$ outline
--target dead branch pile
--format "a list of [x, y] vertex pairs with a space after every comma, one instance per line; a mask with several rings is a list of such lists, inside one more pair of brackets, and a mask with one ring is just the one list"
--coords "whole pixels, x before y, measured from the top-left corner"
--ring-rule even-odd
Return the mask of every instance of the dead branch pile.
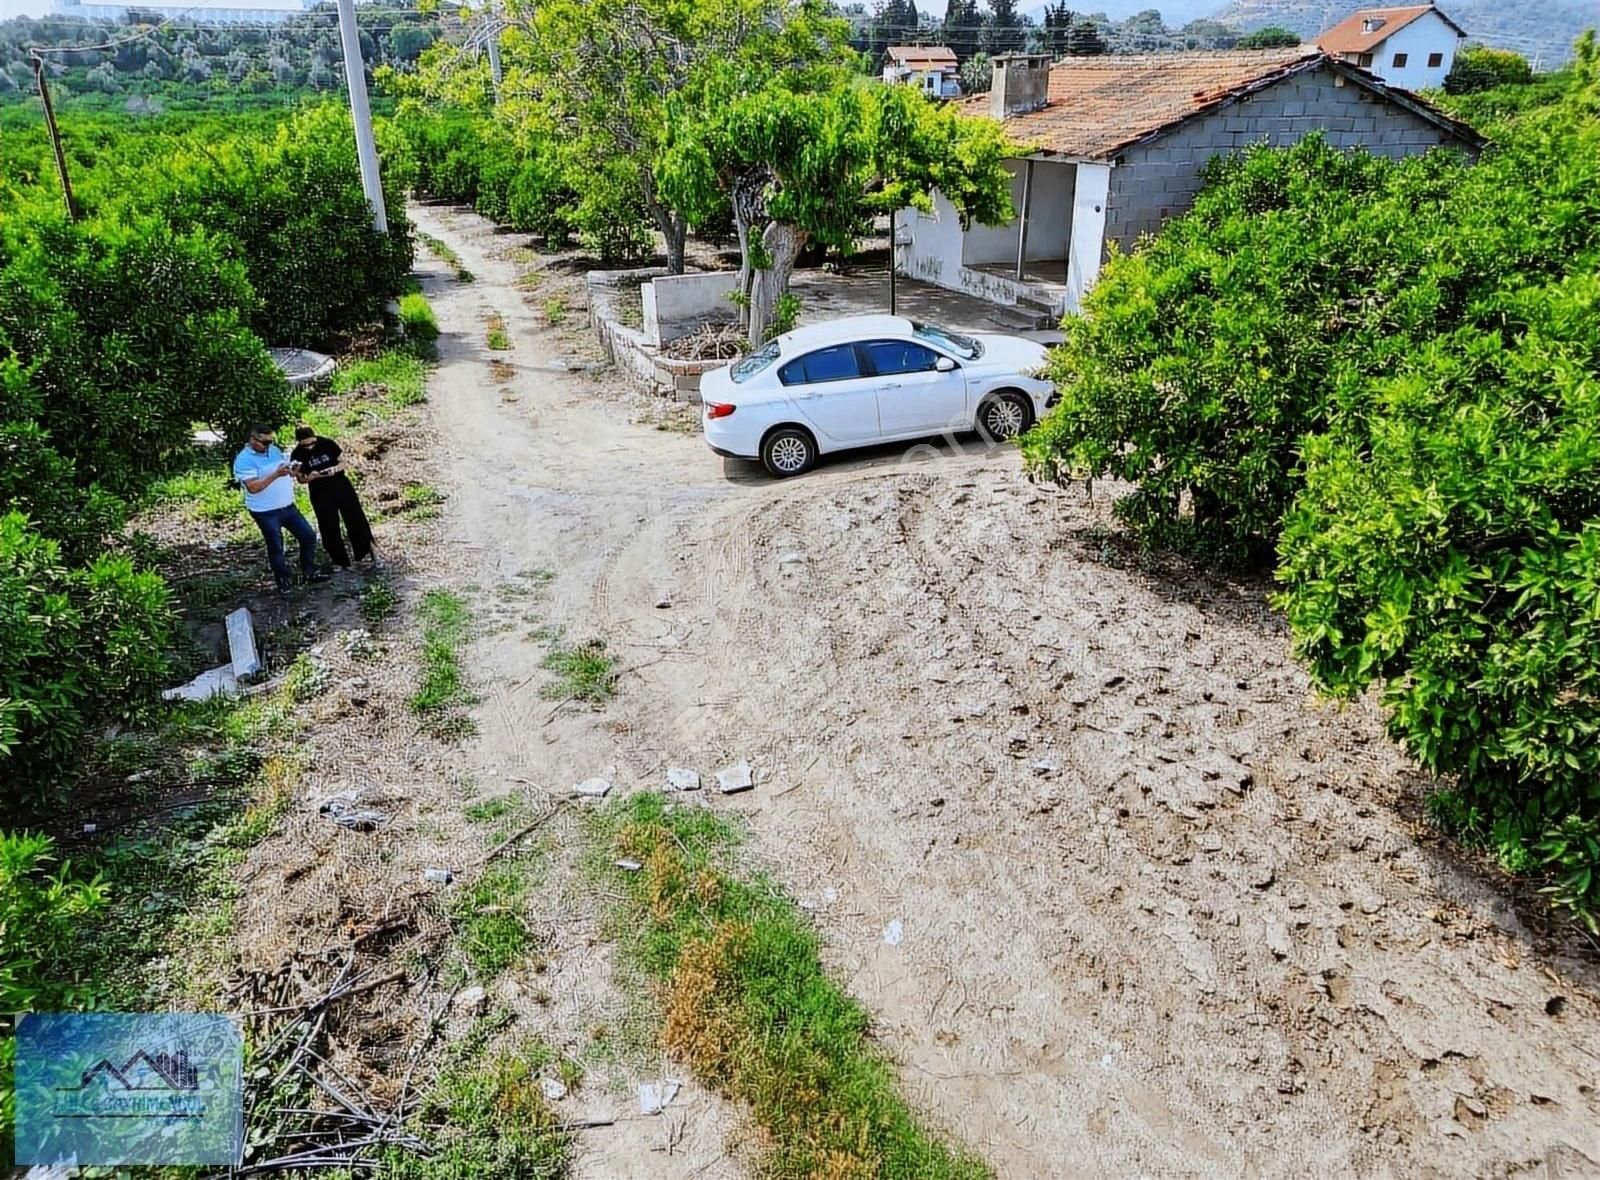
[[686, 360], [732, 360], [744, 354], [748, 349], [748, 342], [742, 330], [735, 324], [707, 324], [694, 333], [670, 342], [663, 347], [663, 353], [670, 358]]
[[419, 1097], [410, 1084], [438, 1021], [429, 1020], [420, 1040], [384, 1069], [373, 1069], [360, 1050], [376, 1041], [394, 1045], [409, 1038], [385, 1016], [394, 1004], [377, 996], [383, 989], [408, 984], [407, 971], [392, 967], [398, 951], [419, 941], [413, 915], [383, 919], [333, 946], [296, 952], [274, 970], [247, 973], [235, 984], [230, 997], [243, 1012], [250, 1041], [260, 1047], [252, 1052], [245, 1097], [246, 1147], [242, 1166], [230, 1175], [249, 1175], [294, 1170], [339, 1169], [348, 1173], [373, 1169], [385, 1153], [398, 1149], [428, 1155], [430, 1147], [405, 1128], [405, 1118]]

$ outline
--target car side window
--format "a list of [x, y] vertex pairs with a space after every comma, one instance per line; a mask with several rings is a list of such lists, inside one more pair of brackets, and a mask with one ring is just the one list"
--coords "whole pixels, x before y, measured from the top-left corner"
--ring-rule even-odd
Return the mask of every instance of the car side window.
[[934, 350], [918, 343], [895, 340], [874, 340], [862, 345], [874, 375], [883, 376], [930, 371], [935, 369], [939, 356]]
[[807, 384], [852, 379], [861, 375], [854, 344], [845, 344], [815, 351], [787, 363], [779, 372], [780, 382], [785, 385]]

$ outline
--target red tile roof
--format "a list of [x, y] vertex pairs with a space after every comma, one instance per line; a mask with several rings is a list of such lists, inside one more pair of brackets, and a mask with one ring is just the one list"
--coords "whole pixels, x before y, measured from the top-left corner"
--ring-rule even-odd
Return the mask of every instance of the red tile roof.
[[953, 50], [945, 46], [894, 46], [887, 49], [888, 58], [897, 64], [910, 67], [931, 66], [956, 67], [957, 57]]
[[[1040, 150], [1080, 158], [1107, 158], [1131, 143], [1239, 93], [1262, 85], [1323, 57], [1314, 46], [1250, 51], [1221, 51], [1068, 58], [1051, 66], [1046, 107], [1006, 119], [1006, 129], [1015, 140], [1039, 145]], [[977, 95], [960, 104], [967, 114], [987, 114], [989, 95]]]
[[[1330, 54], [1357, 54], [1369, 52], [1393, 34], [1429, 12], [1435, 13], [1460, 35], [1465, 35], [1458, 25], [1432, 4], [1361, 9], [1320, 35], [1317, 41], [1318, 46]], [[1365, 32], [1365, 23], [1370, 20], [1381, 21], [1380, 26]]]
[[[1296, 47], [1254, 51], [1223, 51], [1067, 58], [1050, 66], [1046, 107], [1005, 119], [1008, 136], [1034, 151], [1087, 160], [1110, 159], [1132, 144], [1156, 136], [1184, 120], [1276, 82], [1292, 74], [1324, 63], [1363, 87], [1433, 123], [1475, 148], [1486, 142], [1470, 126], [1448, 116], [1409, 92], [1390, 86], [1368, 72], [1342, 62], [1309, 44]], [[978, 94], [960, 102], [959, 109], [971, 117], [989, 114], [989, 94]]]

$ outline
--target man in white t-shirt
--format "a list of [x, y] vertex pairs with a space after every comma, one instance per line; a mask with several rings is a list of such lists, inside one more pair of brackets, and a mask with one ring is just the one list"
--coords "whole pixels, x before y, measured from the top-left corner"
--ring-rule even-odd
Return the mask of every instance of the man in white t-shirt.
[[292, 591], [292, 580], [286, 558], [282, 532], [285, 528], [296, 537], [303, 576], [307, 582], [326, 581], [329, 575], [316, 571], [316, 533], [294, 503], [294, 467], [275, 444], [275, 430], [269, 425], [259, 423], [252, 427], [247, 443], [234, 460], [233, 473], [243, 490], [246, 507], [261, 530], [266, 543], [269, 560], [280, 592], [286, 595]]

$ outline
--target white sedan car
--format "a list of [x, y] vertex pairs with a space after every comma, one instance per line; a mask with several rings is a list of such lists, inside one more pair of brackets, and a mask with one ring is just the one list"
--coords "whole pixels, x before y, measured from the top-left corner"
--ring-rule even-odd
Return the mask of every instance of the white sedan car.
[[780, 336], [730, 366], [705, 373], [701, 383], [705, 439], [718, 455], [759, 459], [775, 477], [794, 476], [811, 468], [819, 454], [874, 444], [927, 437], [947, 432], [975, 430], [992, 441], [1014, 438], [1034, 423], [1054, 398], [1054, 386], [1034, 374], [1043, 366], [1047, 350], [1036, 342], [999, 334], [964, 335], [898, 316], [865, 315], [808, 326]]

